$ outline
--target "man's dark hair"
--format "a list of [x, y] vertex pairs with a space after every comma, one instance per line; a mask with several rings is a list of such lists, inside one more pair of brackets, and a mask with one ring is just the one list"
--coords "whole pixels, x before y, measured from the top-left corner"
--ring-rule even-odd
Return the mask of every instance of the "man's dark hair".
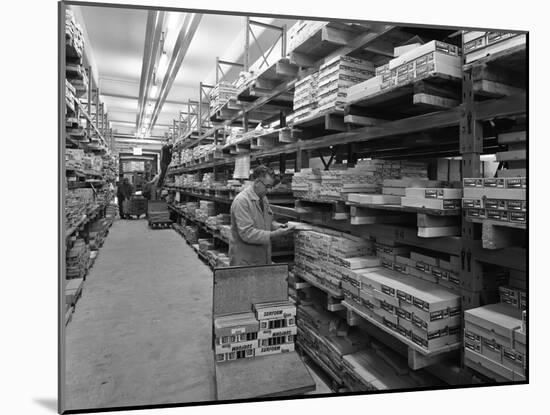
[[256, 179], [264, 177], [267, 174], [271, 176], [272, 178], [276, 178], [276, 176], [273, 169], [265, 165], [258, 165], [253, 171], [252, 175], [252, 179], [256, 180]]

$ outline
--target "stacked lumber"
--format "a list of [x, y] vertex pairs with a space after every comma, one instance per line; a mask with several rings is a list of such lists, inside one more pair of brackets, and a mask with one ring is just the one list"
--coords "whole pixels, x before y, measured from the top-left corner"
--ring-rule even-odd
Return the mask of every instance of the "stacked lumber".
[[228, 82], [221, 81], [214, 86], [211, 91], [209, 95], [210, 99], [210, 114], [211, 116], [223, 106], [227, 102], [232, 98], [236, 97], [238, 90], [234, 85]]
[[423, 162], [404, 161], [368, 160], [369, 163], [377, 162], [379, 165], [377, 185], [373, 192], [369, 194], [360, 193], [348, 195], [347, 200], [359, 204], [401, 204], [401, 197], [405, 195], [405, 186], [413, 184], [431, 183], [427, 178], [427, 164]]
[[354, 392], [361, 392], [377, 390], [388, 390], [405, 389], [421, 387], [435, 387], [440, 381], [431, 376], [424, 371], [411, 371], [408, 367], [407, 360], [379, 342], [371, 341], [370, 343], [371, 347], [344, 356], [343, 363], [344, 374], [343, 372], [344, 383]]
[[288, 29], [287, 36], [287, 51], [290, 53], [297, 47], [329, 23], [327, 22], [319, 21], [303, 20], [299, 20]]
[[[324, 287], [336, 293], [340, 292], [342, 277], [355, 258], [374, 255], [374, 245], [372, 241], [339, 232], [323, 233], [317, 231], [299, 230], [295, 232], [294, 244], [295, 248], [295, 274], [309, 281], [313, 281], [320, 286]], [[323, 229], [315, 228], [321, 231]]]
[[319, 71], [318, 86], [318, 106], [317, 111], [322, 111], [330, 109], [343, 109], [343, 105], [346, 103], [347, 91], [351, 86], [364, 81], [370, 78], [374, 75], [374, 67], [371, 62], [364, 60], [347, 56], [337, 56], [332, 59], [321, 66]]
[[492, 54], [510, 49], [517, 46], [526, 44], [526, 35], [518, 33], [500, 32], [466, 31], [464, 33], [464, 45], [465, 63], [472, 63], [479, 59]]
[[317, 200], [320, 198], [321, 178], [321, 169], [313, 169], [307, 168], [293, 174], [291, 187], [294, 197], [302, 199], [310, 199]]
[[76, 225], [85, 215], [94, 210], [98, 206], [96, 202], [93, 189], [89, 188], [81, 188], [79, 189], [66, 189], [65, 215], [66, 221], [66, 228], [69, 229]]
[[527, 335], [525, 322], [526, 312], [512, 305], [503, 303], [498, 303], [464, 311], [464, 361], [465, 365], [497, 381], [524, 381], [526, 373], [526, 339]]
[[80, 25], [78, 24], [72, 11], [66, 8], [65, 17], [65, 34], [67, 45], [71, 46], [77, 54], [78, 58], [82, 58], [83, 54], [84, 42], [84, 38], [83, 31]]
[[374, 77], [356, 85], [350, 87], [348, 90], [347, 102], [352, 103], [356, 100], [374, 95], [382, 91], [393, 89], [413, 82], [418, 79], [432, 73], [444, 74], [456, 78], [461, 78], [462, 65], [460, 48], [440, 41], [432, 40], [432, 41], [414, 48], [389, 61], [386, 65], [376, 68]]
[[318, 105], [318, 81], [319, 73], [315, 71], [314, 73], [305, 77], [297, 82], [296, 81], [293, 102], [293, 112], [287, 119], [288, 122], [294, 122], [306, 117], [315, 111]]
[[305, 306], [299, 305], [297, 313], [298, 335], [297, 342], [298, 346], [305, 352], [320, 366], [324, 369], [337, 384], [343, 385], [344, 381], [342, 376], [344, 369], [344, 357], [349, 354], [356, 353], [366, 347], [368, 338], [359, 331], [349, 327], [343, 319], [333, 314], [322, 310], [318, 310], [310, 306]]
[[80, 278], [84, 278], [86, 275], [90, 266], [90, 246], [81, 238], [73, 238], [74, 240], [71, 247], [67, 250], [66, 257], [66, 279]]

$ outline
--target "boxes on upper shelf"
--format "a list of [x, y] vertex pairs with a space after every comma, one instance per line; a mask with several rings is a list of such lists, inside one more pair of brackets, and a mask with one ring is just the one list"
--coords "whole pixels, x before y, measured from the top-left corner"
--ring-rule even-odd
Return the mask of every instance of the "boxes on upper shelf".
[[483, 57], [518, 46], [526, 44], [526, 35], [520, 33], [498, 32], [464, 31], [464, 45], [465, 63], [471, 63]]

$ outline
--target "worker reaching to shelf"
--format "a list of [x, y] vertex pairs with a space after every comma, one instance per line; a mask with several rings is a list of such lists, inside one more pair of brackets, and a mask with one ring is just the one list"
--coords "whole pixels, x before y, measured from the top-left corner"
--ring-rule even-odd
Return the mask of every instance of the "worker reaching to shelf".
[[150, 181], [146, 183], [143, 187], [142, 195], [149, 200], [157, 200], [159, 191], [162, 190], [164, 183], [165, 178], [169, 165], [171, 161], [173, 145], [169, 144], [165, 144], [161, 150], [160, 164], [161, 168], [160, 174], [158, 174]]
[[230, 266], [249, 265], [262, 265], [271, 264], [271, 241], [292, 232], [293, 227], [273, 221], [273, 215], [266, 194], [275, 184], [275, 175], [272, 169], [264, 165], [260, 165], [254, 169], [252, 176], [253, 182], [236, 196], [231, 206], [231, 235], [229, 247]]

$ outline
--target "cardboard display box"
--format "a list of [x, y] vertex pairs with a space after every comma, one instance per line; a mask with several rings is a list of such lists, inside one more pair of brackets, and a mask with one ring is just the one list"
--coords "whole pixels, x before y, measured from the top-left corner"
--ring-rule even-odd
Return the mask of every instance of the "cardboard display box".
[[450, 210], [459, 209], [461, 206], [461, 199], [432, 199], [413, 197], [403, 197], [400, 203], [404, 206], [420, 208], [432, 209], [437, 210]]

